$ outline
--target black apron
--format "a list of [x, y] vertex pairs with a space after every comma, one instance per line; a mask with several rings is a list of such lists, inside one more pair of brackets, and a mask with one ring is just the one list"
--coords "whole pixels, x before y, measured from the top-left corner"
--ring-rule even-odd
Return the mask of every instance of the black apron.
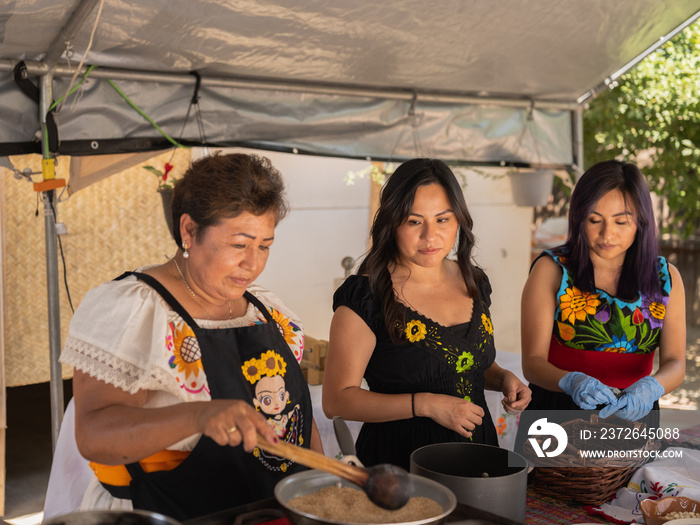
[[[284, 428], [284, 434], [279, 438], [309, 448], [312, 423], [312, 405], [307, 384], [292, 352], [266, 307], [248, 291], [244, 296], [266, 317], [267, 323], [235, 328], [202, 329], [172, 295], [155, 279], [148, 275], [135, 272], [127, 272], [118, 279], [131, 274], [153, 287], [193, 330], [200, 348], [202, 364], [208, 383], [212, 399], [240, 399], [254, 405], [256, 383], [263, 385], [262, 381], [275, 381], [272, 388], [260, 388], [258, 408], [274, 426]], [[159, 512], [180, 520], [184, 520], [271, 497], [276, 483], [287, 475], [306, 469], [301, 465], [269, 454], [257, 448], [250, 454], [241, 447], [221, 446], [203, 434], [194, 449], [182, 463], [173, 470], [145, 473], [139, 463], [125, 465], [131, 475], [130, 493], [134, 508]], [[283, 386], [281, 395], [288, 395], [286, 407], [275, 417], [266, 412], [272, 401], [264, 396], [274, 391], [279, 397], [279, 384]]]

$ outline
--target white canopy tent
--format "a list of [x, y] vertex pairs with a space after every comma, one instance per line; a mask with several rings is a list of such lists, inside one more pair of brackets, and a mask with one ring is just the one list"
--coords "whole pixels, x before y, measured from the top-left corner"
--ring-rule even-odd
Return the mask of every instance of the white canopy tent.
[[[2, 0], [0, 19], [0, 109], [0, 156], [36, 152], [49, 159], [58, 154], [85, 155], [147, 151], [171, 146], [161, 133], [128, 103], [127, 98], [166, 133], [186, 144], [235, 145], [325, 155], [399, 161], [419, 154], [472, 164], [581, 168], [581, 112], [586, 103], [654, 49], [700, 16], [699, 0], [572, 0], [564, 3], [545, 0], [505, 0], [499, 3], [474, 0], [395, 0], [389, 3], [310, 0]], [[54, 437], [58, 435], [62, 407], [59, 356], [58, 280], [53, 190], [44, 191]], [[58, 137], [45, 120], [53, 101], [65, 95], [75, 74], [78, 80], [89, 71], [87, 78], [55, 116]], [[202, 131], [188, 110], [197, 81], [194, 70], [202, 81], [197, 94]]]
[[[578, 161], [573, 139], [572, 113], [660, 43], [698, 16], [699, 0], [638, 0], [553, 2], [546, 0], [507, 0], [499, 3], [470, 0], [400, 0], [387, 4], [359, 0], [352, 2], [255, 0], [233, 2], [216, 0], [119, 0], [5, 0], [0, 16], [0, 69], [10, 72], [24, 59], [29, 77], [49, 76], [54, 99], [64, 95], [76, 65], [85, 57], [83, 69], [96, 64], [74, 102], [68, 101], [59, 118], [60, 153], [91, 154], [166, 146], [160, 134], [103, 79], [110, 79], [171, 136], [179, 137], [195, 82], [192, 70], [201, 74], [200, 105], [206, 140], [219, 145], [244, 145], [329, 155], [399, 159], [415, 155], [414, 131], [424, 154], [477, 163], [535, 163], [568, 166]], [[9, 74], [0, 81], [0, 154], [40, 149], [33, 142], [40, 127], [37, 104], [20, 91]], [[182, 139], [198, 142], [200, 137], [194, 118], [190, 118]]]

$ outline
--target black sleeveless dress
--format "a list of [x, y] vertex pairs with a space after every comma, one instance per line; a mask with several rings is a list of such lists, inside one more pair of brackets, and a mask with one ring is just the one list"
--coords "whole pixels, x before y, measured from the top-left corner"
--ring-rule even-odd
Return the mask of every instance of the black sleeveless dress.
[[438, 424], [429, 418], [418, 417], [381, 423], [363, 423], [356, 445], [358, 458], [367, 466], [383, 463], [391, 463], [409, 470], [411, 453], [422, 446], [442, 442], [473, 442], [498, 446], [497, 433], [486, 404], [484, 393], [484, 373], [495, 361], [493, 327], [489, 310], [491, 287], [486, 276], [479, 284], [470, 322], [452, 327], [445, 327], [410, 309], [406, 310], [406, 324], [402, 327], [408, 343], [398, 346], [393, 344], [387, 331], [381, 311], [381, 302], [371, 293], [368, 278], [364, 276], [350, 276], [334, 294], [333, 309], [344, 305], [357, 313], [375, 334], [377, 342], [364, 376], [371, 391], [389, 394], [428, 392], [449, 395], [465, 399], [482, 407], [485, 413], [482, 424], [476, 428], [470, 440]]

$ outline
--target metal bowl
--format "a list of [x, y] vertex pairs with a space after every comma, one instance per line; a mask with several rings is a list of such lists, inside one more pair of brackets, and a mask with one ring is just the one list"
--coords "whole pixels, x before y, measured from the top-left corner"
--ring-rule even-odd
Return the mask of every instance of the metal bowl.
[[[331, 474], [316, 470], [310, 470], [291, 475], [277, 483], [274, 492], [276, 499], [285, 510], [290, 521], [296, 525], [346, 525], [351, 522], [336, 521], [323, 518], [293, 509], [286, 504], [293, 498], [313, 493], [323, 488], [330, 486], [350, 487], [360, 490], [357, 485]], [[443, 511], [440, 515], [430, 518], [402, 523], [410, 525], [438, 525], [444, 522], [446, 517], [455, 509], [457, 502], [456, 498], [452, 491], [443, 485], [433, 480], [409, 473], [414, 485], [414, 496], [430, 497], [443, 507]]]

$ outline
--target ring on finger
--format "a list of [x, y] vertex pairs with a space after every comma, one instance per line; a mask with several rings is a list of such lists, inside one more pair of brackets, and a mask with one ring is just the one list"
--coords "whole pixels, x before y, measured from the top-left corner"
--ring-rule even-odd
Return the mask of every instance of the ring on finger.
[[229, 427], [231, 428], [226, 429], [226, 433], [229, 434], [233, 433], [237, 431], [237, 427], [235, 426]]

